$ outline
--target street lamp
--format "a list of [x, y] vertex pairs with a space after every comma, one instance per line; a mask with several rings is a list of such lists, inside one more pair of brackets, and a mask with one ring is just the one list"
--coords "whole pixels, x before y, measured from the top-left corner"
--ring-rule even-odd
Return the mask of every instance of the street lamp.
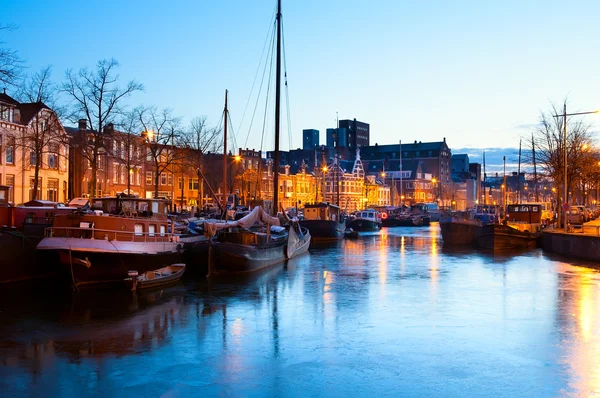
[[563, 178], [564, 186], [564, 191], [563, 204], [564, 208], [562, 213], [564, 220], [563, 222], [564, 226], [564, 232], [567, 233], [566, 216], [565, 216], [567, 209], [567, 202], [568, 198], [567, 193], [567, 152], [567, 116], [585, 115], [590, 114], [595, 114], [600, 112], [600, 110], [591, 111], [587, 112], [580, 112], [568, 114], [567, 115], [566, 104], [565, 102], [562, 115], [552, 115], [556, 118], [563, 117], [563, 140], [564, 162], [564, 174]]

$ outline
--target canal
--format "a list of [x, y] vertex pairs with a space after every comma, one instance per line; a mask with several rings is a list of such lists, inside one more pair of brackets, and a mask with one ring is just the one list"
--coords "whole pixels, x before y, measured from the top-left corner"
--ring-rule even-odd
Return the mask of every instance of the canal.
[[427, 228], [394, 228], [337, 243], [312, 247], [310, 254], [247, 278], [205, 281], [185, 280], [170, 288], [137, 295], [123, 291], [83, 291], [76, 294], [50, 286], [2, 287], [0, 309], [0, 389], [2, 396], [143, 396], [147, 397], [230, 396], [444, 396], [600, 396], [600, 271], [589, 264], [573, 263], [537, 250], [498, 256], [470, 250], [449, 250], [443, 247], [438, 225]]

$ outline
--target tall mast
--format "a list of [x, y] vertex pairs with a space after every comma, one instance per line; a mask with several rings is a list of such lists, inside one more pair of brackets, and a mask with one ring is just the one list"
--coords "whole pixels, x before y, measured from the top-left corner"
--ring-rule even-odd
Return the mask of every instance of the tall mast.
[[486, 205], [487, 203], [486, 181], [486, 169], [485, 154], [485, 150], [483, 153], [483, 162], [484, 174], [483, 193], [483, 204]]
[[228, 92], [226, 89], [225, 95], [224, 118], [224, 141], [223, 164], [223, 211], [225, 219], [227, 219], [227, 143], [228, 109], [227, 101], [228, 99]]
[[504, 171], [503, 184], [504, 188], [502, 204], [503, 210], [503, 212], [506, 205], [506, 194], [507, 190], [506, 181], [506, 156], [503, 156], [503, 161], [504, 167], [503, 165]]
[[339, 152], [339, 139], [340, 134], [339, 129], [339, 121], [338, 112], [336, 112], [336, 139], [337, 137], [336, 154], [337, 158], [335, 171], [334, 169], [335, 175], [334, 173], [336, 188], [337, 196], [336, 205], [340, 207], [340, 182], [339, 169], [340, 171], [339, 161], [340, 157]]
[[536, 163], [535, 148], [534, 137], [532, 133], [532, 155], [533, 159], [534, 175], [534, 181], [535, 197], [535, 201], [537, 202], [539, 201], [538, 190], [538, 183], [537, 176]]
[[273, 211], [273, 215], [277, 216], [278, 211], [279, 177], [279, 144], [280, 122], [280, 91], [281, 69], [281, 0], [278, 0], [278, 9], [276, 18], [277, 24], [277, 42], [276, 65], [276, 73], [275, 114], [275, 137], [274, 160], [274, 169]]
[[400, 181], [400, 190], [401, 206], [403, 206], [403, 172], [402, 157], [401, 140], [399, 140], [399, 161]]
[[520, 139], [519, 152], [518, 166], [517, 181], [517, 186], [518, 190], [517, 199], [517, 203], [520, 203], [521, 201], [521, 193], [520, 174], [521, 154], [521, 141]]

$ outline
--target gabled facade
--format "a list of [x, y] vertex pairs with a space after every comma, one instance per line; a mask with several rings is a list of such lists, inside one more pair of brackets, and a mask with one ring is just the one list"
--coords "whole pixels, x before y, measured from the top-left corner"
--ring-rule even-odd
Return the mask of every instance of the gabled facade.
[[[0, 93], [0, 185], [9, 186], [8, 201], [13, 204], [25, 203], [33, 199], [61, 202], [67, 201], [68, 197], [67, 185], [68, 177], [68, 154], [69, 150], [64, 129], [54, 111], [41, 102], [33, 103], [21, 103], [4, 93]], [[38, 167], [37, 190], [35, 190], [35, 178], [36, 164]]]

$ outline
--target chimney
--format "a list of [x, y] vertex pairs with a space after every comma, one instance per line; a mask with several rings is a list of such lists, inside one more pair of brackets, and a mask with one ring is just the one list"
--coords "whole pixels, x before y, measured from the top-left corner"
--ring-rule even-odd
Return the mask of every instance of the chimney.
[[87, 120], [85, 119], [79, 119], [78, 124], [78, 126], [79, 130], [87, 130]]
[[109, 123], [104, 126], [104, 134], [110, 135], [114, 133], [114, 125], [113, 123]]

